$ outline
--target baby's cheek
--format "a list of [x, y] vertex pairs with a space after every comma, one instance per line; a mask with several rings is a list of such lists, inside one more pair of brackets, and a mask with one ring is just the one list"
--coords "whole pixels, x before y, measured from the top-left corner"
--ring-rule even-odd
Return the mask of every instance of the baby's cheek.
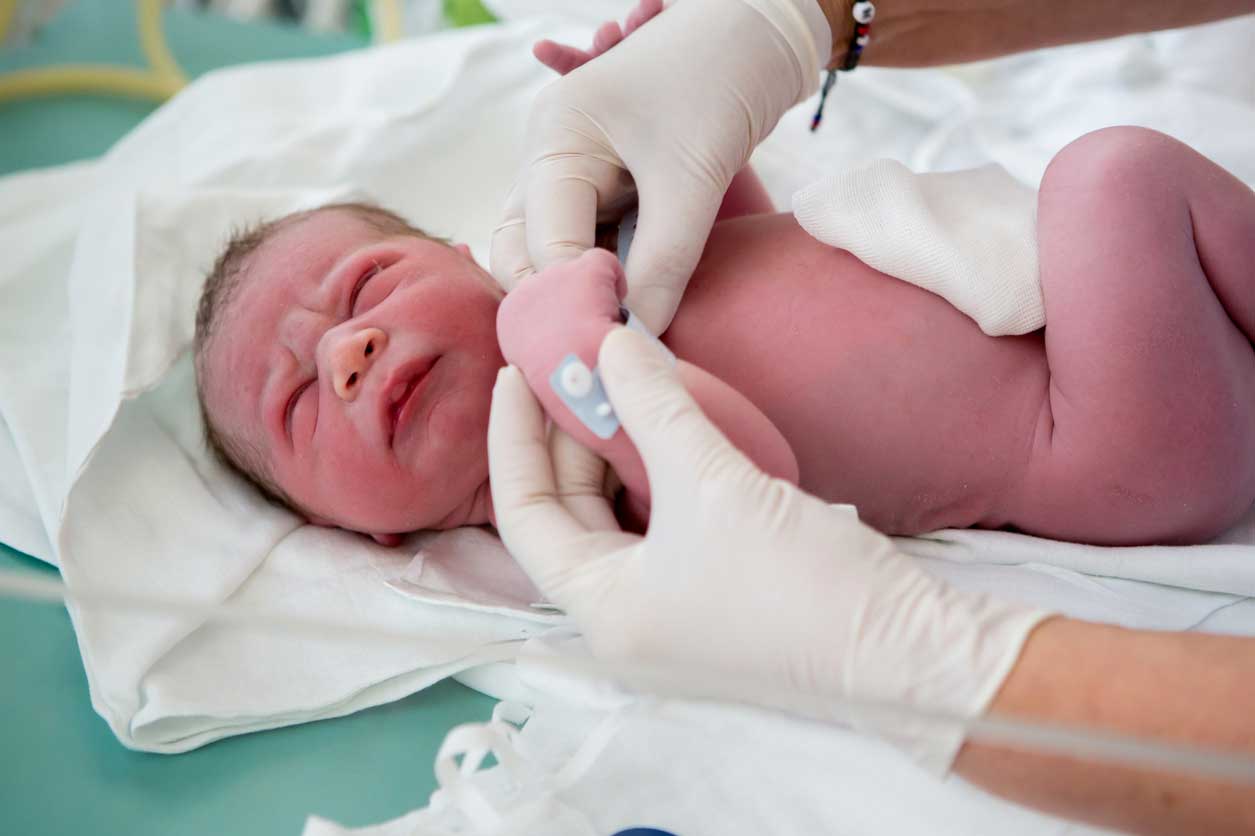
[[486, 460], [486, 437], [495, 372], [490, 376], [481, 372], [470, 374], [433, 408], [429, 421], [430, 444], [454, 458], [453, 466], [468, 466], [472, 460]]

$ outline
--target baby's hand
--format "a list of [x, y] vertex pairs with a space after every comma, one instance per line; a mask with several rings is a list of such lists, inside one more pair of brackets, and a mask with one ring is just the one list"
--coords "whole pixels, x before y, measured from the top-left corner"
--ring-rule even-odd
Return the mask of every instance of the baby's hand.
[[597, 352], [604, 334], [619, 321], [619, 303], [626, 291], [626, 279], [618, 259], [606, 250], [590, 249], [575, 259], [553, 265], [524, 280], [503, 300], [498, 313], [498, 339], [506, 360], [519, 366], [530, 377], [546, 378], [562, 357], [575, 352], [591, 367], [595, 365]]
[[565, 75], [607, 51], [663, 10], [663, 0], [641, 0], [629, 14], [622, 29], [615, 21], [607, 21], [596, 31], [591, 49], [587, 51], [548, 40], [541, 40], [534, 45], [533, 54], [540, 62], [561, 75]]

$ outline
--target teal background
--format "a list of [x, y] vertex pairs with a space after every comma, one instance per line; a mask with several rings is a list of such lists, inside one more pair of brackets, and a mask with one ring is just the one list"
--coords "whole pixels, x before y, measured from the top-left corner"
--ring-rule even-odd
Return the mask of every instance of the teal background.
[[[0, 105], [0, 174], [100, 155], [157, 106], [152, 103], [115, 97], [65, 96]], [[172, 53], [190, 78], [218, 67], [251, 61], [322, 56], [369, 45], [365, 38], [348, 34], [313, 35], [297, 27], [272, 23], [241, 23], [215, 16], [169, 10], [164, 17], [164, 27]], [[30, 44], [0, 48], [0, 72], [63, 63], [108, 63], [142, 68], [147, 66], [136, 33], [134, 3], [129, 0], [71, 0], [60, 15], [38, 33]], [[471, 24], [492, 20], [478, 0], [446, 0], [446, 14], [453, 22]]]
[[[432, 762], [446, 731], [456, 724], [487, 720], [494, 701], [449, 680], [401, 701], [343, 718], [228, 739], [182, 755], [153, 755], [126, 750], [91, 708], [85, 676], [68, 616], [63, 607], [0, 599], [0, 834], [223, 834], [283, 836], [300, 833], [307, 814], [317, 814], [354, 826], [376, 823], [422, 806], [435, 787]], [[100, 155], [154, 109], [154, 104], [120, 98], [71, 96], [0, 105], [0, 174]], [[247, 61], [320, 56], [367, 45], [361, 37], [312, 35], [296, 28], [273, 24], [241, 24], [214, 17], [170, 11], [165, 24], [170, 48], [191, 77], [213, 68]], [[75, 0], [28, 45], [0, 49], [0, 71], [67, 62], [145, 65], [136, 35], [133, 5], [125, 0]], [[0, 544], [0, 569], [53, 574], [52, 568]], [[449, 9], [472, 23], [487, 18], [476, 0], [450, 0]]]

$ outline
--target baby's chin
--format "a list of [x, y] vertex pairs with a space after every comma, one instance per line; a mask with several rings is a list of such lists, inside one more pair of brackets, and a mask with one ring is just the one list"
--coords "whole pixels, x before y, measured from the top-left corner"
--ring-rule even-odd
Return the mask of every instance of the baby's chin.
[[[374, 537], [378, 540], [383, 535], [401, 535], [424, 530], [444, 530], [469, 525], [481, 525], [491, 522], [486, 476], [474, 487], [452, 486], [433, 492], [418, 490], [408, 480], [399, 479], [393, 484], [376, 485], [373, 489], [354, 497], [342, 496], [343, 501], [319, 514], [306, 514], [307, 521], [317, 525], [342, 529]], [[460, 473], [465, 477], [467, 468], [459, 468]]]

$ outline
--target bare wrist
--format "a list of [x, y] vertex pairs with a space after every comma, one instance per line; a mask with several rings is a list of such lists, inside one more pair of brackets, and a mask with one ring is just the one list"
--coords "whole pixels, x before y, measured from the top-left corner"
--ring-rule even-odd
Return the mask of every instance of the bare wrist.
[[820, 8], [828, 22], [832, 37], [832, 51], [827, 60], [827, 68], [832, 69], [843, 61], [853, 35], [854, 23], [850, 9], [852, 0], [815, 0]]

